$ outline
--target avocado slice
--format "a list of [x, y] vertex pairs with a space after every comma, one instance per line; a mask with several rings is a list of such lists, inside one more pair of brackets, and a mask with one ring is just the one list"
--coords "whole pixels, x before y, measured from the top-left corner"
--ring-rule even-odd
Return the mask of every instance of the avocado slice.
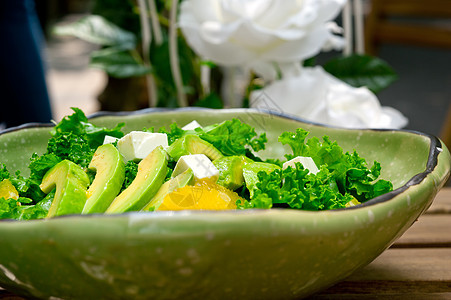
[[186, 134], [177, 140], [168, 147], [167, 151], [170, 156], [176, 161], [182, 156], [186, 155], [195, 154], [204, 154], [213, 161], [214, 160], [223, 157], [223, 155], [218, 149], [208, 142], [202, 139], [196, 135], [190, 134]]
[[165, 182], [160, 188], [155, 196], [151, 200], [143, 209], [143, 211], [152, 211], [157, 210], [160, 205], [163, 201], [166, 196], [170, 193], [177, 189], [193, 183], [194, 179], [194, 175], [191, 169], [188, 169], [183, 172], [175, 177]]
[[9, 199], [13, 199], [17, 200], [19, 198], [19, 194], [17, 190], [14, 186], [9, 179], [5, 179], [0, 182], [0, 198], [3, 198], [7, 200]]
[[87, 196], [88, 198], [83, 209], [82, 214], [97, 213], [101, 213], [105, 212], [120, 191], [125, 177], [125, 165], [121, 155], [117, 148], [111, 144], [105, 144], [97, 148], [89, 165], [89, 169], [96, 170], [96, 175], [91, 185], [87, 191]]
[[138, 171], [136, 177], [129, 186], [116, 197], [106, 211], [106, 213], [118, 213], [141, 210], [152, 198], [160, 188], [165, 178], [167, 171], [167, 166], [168, 160], [167, 155], [162, 146], [158, 146], [145, 158], [138, 164]]
[[86, 191], [90, 181], [88, 176], [80, 166], [68, 160], [63, 160], [50, 169], [44, 176], [40, 187], [43, 192], [47, 194], [56, 188], [56, 192], [53, 200], [46, 218], [68, 214], [77, 214], [81, 213], [87, 199]]
[[243, 185], [244, 181], [243, 172], [243, 168], [244, 164], [253, 162], [252, 160], [244, 156], [225, 156], [215, 160], [212, 162], [219, 171], [219, 178], [217, 182], [220, 185], [232, 190], [235, 190]]
[[247, 187], [249, 190], [251, 198], [252, 198], [255, 188], [256, 190], [256, 185], [258, 181], [258, 173], [261, 171], [265, 171], [263, 172], [269, 173], [275, 170], [276, 169], [280, 169], [280, 167], [274, 164], [261, 162], [251, 162], [253, 163], [248, 163], [244, 164], [242, 169], [243, 171], [243, 177]]

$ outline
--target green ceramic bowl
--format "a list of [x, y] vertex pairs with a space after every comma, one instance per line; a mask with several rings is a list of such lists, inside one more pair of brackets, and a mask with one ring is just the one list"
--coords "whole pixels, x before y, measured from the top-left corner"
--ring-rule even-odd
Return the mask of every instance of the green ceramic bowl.
[[[94, 124], [113, 126], [119, 122], [126, 122], [125, 131], [153, 126], [157, 128], [175, 122], [182, 126], [194, 119], [204, 125], [234, 118], [238, 118], [267, 133], [269, 143], [265, 155], [281, 156], [288, 150], [276, 143], [279, 133], [301, 127], [311, 132], [311, 136], [328, 135], [347, 151], [355, 149], [370, 163], [376, 159], [383, 166], [382, 178], [392, 180], [395, 190], [352, 209], [317, 212], [286, 210], [282, 209], [214, 212], [190, 211], [146, 213], [130, 213], [119, 215], [66, 216], [48, 220], [0, 222], [0, 286], [19, 294], [37, 298], [92, 299], [284, 299], [304, 297], [332, 285], [373, 260], [402, 235], [429, 206], [437, 192], [445, 184], [450, 172], [450, 153], [442, 142], [435, 137], [415, 132], [392, 130], [354, 130], [325, 127], [303, 122], [285, 115], [271, 114], [255, 110], [219, 110], [186, 109], [182, 110], [146, 110], [133, 113], [99, 114], [91, 119]], [[19, 169], [25, 172], [29, 157], [34, 152], [43, 152], [49, 135], [49, 126], [28, 126], [7, 131], [0, 136], [0, 160], [11, 169]]]

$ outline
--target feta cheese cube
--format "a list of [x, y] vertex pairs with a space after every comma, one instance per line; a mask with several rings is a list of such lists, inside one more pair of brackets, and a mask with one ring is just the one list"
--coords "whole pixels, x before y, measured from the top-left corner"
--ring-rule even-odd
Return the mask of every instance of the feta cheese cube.
[[117, 145], [118, 149], [124, 158], [125, 161], [134, 160], [139, 160], [143, 159], [158, 146], [168, 147], [168, 142], [167, 135], [162, 133], [152, 133], [140, 131], [133, 131], [118, 140]]
[[175, 177], [190, 168], [193, 172], [194, 178], [196, 181], [199, 180], [207, 179], [214, 182], [218, 181], [219, 175], [219, 171], [205, 154], [194, 154], [192, 155], [187, 155], [181, 156], [176, 165], [173, 172], [172, 176]]
[[187, 124], [183, 127], [181, 128], [184, 130], [194, 130], [195, 128], [199, 128], [202, 126], [195, 120], [193, 120], [193, 121]]
[[306, 157], [298, 156], [288, 161], [283, 164], [283, 169], [285, 169], [289, 166], [295, 168], [295, 163], [301, 163], [305, 169], [309, 170], [309, 174], [311, 173], [315, 174], [319, 172], [319, 170], [315, 163], [311, 157]]
[[118, 138], [106, 135], [105, 136], [103, 144], [111, 144], [120, 139], [118, 139]]

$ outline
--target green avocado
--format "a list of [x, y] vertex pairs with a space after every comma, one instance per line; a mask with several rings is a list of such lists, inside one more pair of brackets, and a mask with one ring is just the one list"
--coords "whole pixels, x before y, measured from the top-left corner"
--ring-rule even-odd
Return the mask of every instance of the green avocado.
[[167, 151], [170, 156], [176, 161], [183, 155], [197, 154], [204, 154], [213, 161], [214, 160], [223, 157], [223, 154], [215, 147], [213, 145], [197, 136], [197, 135], [188, 134], [183, 136], [177, 140], [168, 147]]
[[145, 158], [138, 164], [138, 171], [136, 177], [129, 186], [116, 197], [106, 211], [106, 213], [118, 213], [141, 210], [152, 198], [160, 188], [164, 181], [167, 171], [167, 165], [168, 161], [167, 154], [162, 146], [158, 146]]
[[249, 190], [251, 198], [252, 197], [258, 181], [258, 174], [261, 170], [267, 173], [274, 171], [276, 169], [280, 169], [280, 167], [274, 164], [261, 162], [251, 162], [253, 163], [248, 163], [244, 164], [242, 169], [243, 171], [243, 177], [247, 187]]
[[158, 191], [157, 193], [151, 200], [143, 209], [143, 211], [153, 211], [157, 209], [160, 205], [165, 197], [167, 195], [175, 190], [175, 189], [180, 188], [193, 183], [194, 177], [193, 173], [191, 169], [187, 169], [187, 170], [173, 178], [164, 183]]
[[49, 194], [55, 187], [56, 189], [55, 195], [46, 218], [69, 214], [80, 214], [82, 211], [87, 199], [87, 188], [90, 183], [89, 177], [80, 166], [68, 160], [63, 160], [50, 169], [44, 176], [40, 187], [43, 192]]
[[88, 198], [83, 209], [82, 214], [97, 213], [101, 213], [105, 212], [120, 191], [125, 177], [125, 165], [121, 155], [116, 147], [111, 144], [106, 144], [97, 148], [89, 165], [89, 169], [96, 170], [96, 175], [92, 183], [87, 192], [87, 196]]
[[243, 168], [244, 164], [253, 162], [252, 160], [244, 156], [225, 156], [215, 160], [212, 162], [219, 171], [219, 178], [217, 182], [220, 185], [232, 190], [235, 190], [243, 185], [244, 181], [243, 174]]

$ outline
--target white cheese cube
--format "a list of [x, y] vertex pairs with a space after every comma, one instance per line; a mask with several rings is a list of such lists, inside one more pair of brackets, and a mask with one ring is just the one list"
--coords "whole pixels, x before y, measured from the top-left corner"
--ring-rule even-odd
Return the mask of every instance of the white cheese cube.
[[173, 172], [172, 176], [175, 177], [190, 168], [193, 172], [194, 178], [197, 182], [197, 180], [207, 179], [213, 182], [217, 181], [219, 177], [219, 171], [205, 154], [194, 154], [192, 155], [187, 155], [181, 156], [176, 165]]
[[120, 139], [118, 139], [118, 138], [106, 135], [105, 136], [103, 144], [111, 144]]
[[118, 140], [117, 145], [118, 149], [124, 158], [125, 161], [134, 160], [139, 160], [143, 159], [158, 146], [168, 147], [168, 142], [167, 135], [162, 133], [154, 133], [139, 131], [133, 131]]
[[305, 169], [309, 170], [309, 174], [311, 173], [315, 174], [319, 172], [319, 170], [315, 163], [311, 157], [306, 157], [298, 156], [288, 161], [283, 164], [283, 169], [285, 169], [289, 166], [295, 168], [295, 163], [301, 163]]
[[183, 127], [181, 128], [184, 130], [194, 130], [195, 128], [199, 128], [202, 126], [195, 120], [193, 120], [193, 121], [187, 124]]

